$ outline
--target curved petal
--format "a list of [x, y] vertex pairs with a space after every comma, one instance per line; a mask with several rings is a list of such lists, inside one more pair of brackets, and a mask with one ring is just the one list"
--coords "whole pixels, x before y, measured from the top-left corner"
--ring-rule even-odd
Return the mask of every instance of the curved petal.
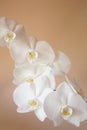
[[47, 96], [52, 92], [54, 91], [50, 88], [45, 88], [41, 95], [38, 97], [40, 101], [40, 103], [41, 101], [43, 105], [44, 103], [44, 102]]
[[[48, 78], [50, 83], [50, 88], [52, 88], [54, 90], [56, 86], [55, 78], [53, 74], [50, 70], [48, 70], [48, 72], [47, 71], [45, 71], [45, 75], [47, 75]], [[49, 69], [49, 68], [48, 68]]]
[[59, 86], [58, 85], [56, 92], [57, 90], [57, 94], [58, 98], [60, 97], [62, 104], [62, 105], [66, 105], [68, 100], [71, 95], [75, 95], [76, 94], [68, 83], [64, 81], [65, 82], [60, 83]]
[[35, 114], [40, 121], [44, 121], [47, 116], [46, 115], [43, 109], [43, 107], [39, 108], [35, 110]]
[[27, 105], [28, 101], [35, 97], [35, 92], [34, 87], [30, 86], [29, 85], [28, 83], [24, 83], [20, 85], [15, 89], [15, 90], [13, 94], [13, 99], [16, 105], [20, 107], [25, 106]]
[[36, 96], [38, 96], [42, 93], [45, 88], [49, 87], [49, 81], [46, 76], [40, 76], [36, 78], [34, 82], [35, 83], [36, 91]]
[[80, 125], [80, 119], [78, 115], [77, 117], [74, 113], [67, 121], [68, 122], [71, 124], [76, 125], [74, 126], [79, 127]]
[[56, 92], [51, 92], [46, 98], [44, 102], [44, 109], [46, 114], [49, 119], [53, 121], [55, 127], [56, 126], [57, 126], [61, 124], [63, 120], [60, 115], [60, 110], [62, 103], [61, 105], [60, 98], [58, 101], [57, 94]]
[[63, 52], [59, 51], [60, 52], [56, 54], [56, 57], [52, 67], [53, 69], [54, 74], [59, 76], [63, 76], [69, 72], [71, 65], [71, 63], [69, 59]]
[[35, 49], [36, 51], [37, 53], [38, 51], [38, 57], [37, 62], [38, 62], [42, 64], [51, 64], [49, 63], [53, 62], [55, 55], [53, 50], [49, 44], [47, 42], [43, 41], [38, 41]]
[[31, 49], [31, 50], [35, 49], [37, 40], [34, 36], [30, 36], [28, 37], [29, 41], [29, 45]]
[[59, 126], [63, 121], [63, 120], [59, 113], [57, 113], [56, 116], [54, 116], [53, 122], [55, 127]]
[[17, 108], [17, 112], [20, 113], [25, 113], [33, 111], [28, 105], [23, 105], [25, 106], [21, 106]]
[[36, 90], [36, 95], [39, 96], [46, 88], [50, 88], [54, 89], [55, 87], [55, 80], [53, 75], [52, 74], [48, 75], [42, 74], [44, 75], [41, 75], [36, 78], [34, 84], [35, 82]]
[[47, 116], [44, 110], [44, 101], [47, 96], [48, 95], [50, 95], [48, 94], [52, 92], [52, 89], [48, 88], [46, 88], [43, 92], [38, 98], [38, 99], [41, 103], [42, 106], [39, 108], [35, 110], [35, 113], [37, 117], [40, 121], [44, 121]]
[[50, 120], [54, 120], [56, 118], [55, 115], [56, 117], [59, 112], [59, 110], [61, 105], [59, 101], [58, 102], [57, 93], [55, 92], [51, 92], [46, 98], [44, 102], [44, 109], [47, 116]]

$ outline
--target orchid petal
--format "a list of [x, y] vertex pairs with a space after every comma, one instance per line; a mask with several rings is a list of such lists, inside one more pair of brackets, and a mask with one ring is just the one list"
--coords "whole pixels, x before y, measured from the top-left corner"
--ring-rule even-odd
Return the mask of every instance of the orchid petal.
[[40, 121], [44, 121], [47, 116], [46, 115], [43, 109], [43, 107], [39, 108], [35, 110], [35, 114]]
[[54, 91], [56, 85], [55, 82], [55, 78], [52, 72], [51, 70], [50, 72], [50, 68], [47, 68], [47, 71], [45, 71], [44, 76], [45, 74], [48, 78], [50, 82], [50, 89], [51, 87]]
[[44, 102], [44, 109], [47, 116], [50, 120], [53, 120], [55, 115], [56, 115], [56, 111], [58, 111], [57, 108], [58, 110], [58, 105], [59, 101], [58, 103], [57, 93], [55, 92], [51, 92], [46, 98]]
[[34, 81], [36, 88], [36, 96], [38, 96], [42, 93], [45, 88], [49, 87], [49, 81], [46, 76], [41, 76], [37, 78], [36, 77], [35, 83]]
[[34, 87], [30, 86], [29, 85], [28, 83], [24, 83], [20, 85], [15, 89], [15, 90], [13, 94], [13, 99], [16, 105], [20, 107], [21, 106], [25, 106], [23, 105], [27, 106], [26, 105], [30, 99], [34, 98], [35, 94]]
[[66, 105], [68, 99], [71, 95], [75, 95], [76, 94], [68, 83], [64, 81], [65, 82], [60, 83], [59, 86], [58, 85], [56, 92], [57, 90], [57, 94], [58, 98], [60, 97], [62, 98], [60, 98], [63, 105]]
[[29, 36], [28, 39], [29, 39], [29, 43], [31, 50], [35, 49], [37, 40], [34, 36]]
[[60, 115], [60, 109], [61, 105], [60, 98], [58, 101], [57, 94], [56, 92], [53, 92], [49, 93], [49, 94], [46, 98], [44, 102], [44, 109], [46, 114], [48, 118], [49, 119], [53, 121], [54, 122], [54, 126], [57, 126], [61, 124], [63, 120], [61, 116]]
[[35, 49], [37, 53], [38, 51], [38, 56], [39, 54], [38, 58], [38, 62], [43, 64], [47, 64], [53, 62], [55, 55], [51, 47], [47, 42], [43, 41], [39, 41], [38, 40], [37, 45]]
[[40, 103], [41, 101], [43, 105], [44, 103], [44, 102], [47, 96], [52, 92], [54, 91], [50, 88], [45, 88], [43, 92], [39, 97]]
[[36, 78], [35, 82], [36, 90], [36, 95], [39, 96], [46, 88], [50, 88], [51, 86], [50, 77], [50, 75], [48, 79], [48, 77], [44, 75], [45, 76], [41, 75], [43, 76], [38, 76], [40, 77]]
[[21, 106], [17, 108], [17, 112], [20, 113], [25, 113], [33, 111], [28, 105], [23, 105], [25, 106]]
[[56, 56], [55, 60], [53, 64], [53, 70], [54, 74], [59, 76], [63, 76], [69, 72], [71, 65], [71, 63], [69, 59], [64, 53], [60, 51], [60, 52], [56, 54]]
[[45, 113], [43, 106], [44, 106], [44, 101], [45, 99], [49, 94], [50, 93], [53, 91], [51, 88], [46, 88], [43, 92], [38, 98], [39, 100], [42, 104], [43, 105], [39, 108], [35, 110], [35, 113], [37, 117], [40, 121], [44, 121], [47, 116]]
[[77, 127], [81, 126], [80, 125], [80, 119], [78, 115], [77, 113], [77, 115], [73, 114], [67, 121], [67, 122], [76, 126]]

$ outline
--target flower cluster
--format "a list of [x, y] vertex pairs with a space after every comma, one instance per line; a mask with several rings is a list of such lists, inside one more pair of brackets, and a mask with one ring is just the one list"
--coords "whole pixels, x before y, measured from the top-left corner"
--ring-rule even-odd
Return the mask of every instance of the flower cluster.
[[[64, 53], [60, 51], [56, 53], [54, 51], [50, 45], [45, 41], [38, 41], [35, 37], [31, 36], [28, 36], [25, 31], [23, 26], [15, 22], [4, 17], [0, 17], [0, 46], [2, 46], [6, 45], [8, 48], [13, 59], [15, 64], [13, 73], [14, 77], [13, 83], [14, 83], [16, 87], [13, 93], [13, 100], [14, 102], [17, 106], [17, 112], [21, 113], [25, 113], [33, 111], [38, 119], [41, 121], [44, 121], [46, 117], [47, 118], [53, 121], [54, 125], [56, 126], [63, 122], [64, 120], [78, 127], [82, 121], [86, 120], [87, 118], [87, 104], [81, 96], [75, 89], [73, 84], [72, 84], [70, 80], [66, 80], [67, 74], [69, 72], [71, 65], [71, 63], [69, 59]], [[62, 82], [58, 85], [56, 85], [56, 80], [54, 80], [58, 77], [63, 77], [65, 78], [63, 82]]]

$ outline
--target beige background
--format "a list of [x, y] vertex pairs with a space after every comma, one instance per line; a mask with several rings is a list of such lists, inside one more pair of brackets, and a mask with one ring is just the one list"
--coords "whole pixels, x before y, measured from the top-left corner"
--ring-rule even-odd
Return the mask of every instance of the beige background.
[[[55, 50], [61, 50], [65, 52], [70, 58], [72, 62], [72, 67], [70, 73], [71, 76], [75, 78], [80, 86], [83, 90], [86, 99], [87, 101], [87, 0], [0, 0], [0, 16], [6, 16], [7, 18], [15, 20], [20, 23], [23, 24], [28, 34], [36, 36], [38, 40], [45, 40], [49, 42], [54, 49]], [[50, 129], [51, 130], [58, 130], [56, 129], [63, 130], [77, 130], [75, 129], [83, 130], [87, 130], [87, 121], [81, 124], [80, 128], [77, 128], [73, 126], [66, 123], [56, 128], [54, 128], [52, 122], [51, 122], [47, 120], [43, 123], [42, 123], [35, 117], [33, 113], [21, 114], [16, 113], [16, 107], [12, 99], [12, 94], [15, 87], [13, 86], [12, 82], [13, 76], [12, 74], [14, 66], [14, 63], [9, 54], [8, 48], [4, 47], [0, 49], [0, 130], [46, 130]]]

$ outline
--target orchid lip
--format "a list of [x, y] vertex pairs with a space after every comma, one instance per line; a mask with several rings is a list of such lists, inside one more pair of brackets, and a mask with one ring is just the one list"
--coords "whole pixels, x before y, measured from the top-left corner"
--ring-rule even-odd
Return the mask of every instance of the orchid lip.
[[7, 42], [11, 41], [15, 39], [16, 35], [14, 32], [10, 31], [8, 31], [4, 37], [4, 40]]
[[26, 82], [30, 83], [28, 84], [33, 84], [34, 80], [35, 79], [27, 79]]
[[28, 106], [32, 109], [36, 109], [40, 107], [40, 104], [38, 100], [36, 99], [32, 99], [34, 100], [30, 100], [28, 103]]
[[30, 51], [29, 53], [28, 51], [27, 57], [29, 62], [31, 62], [35, 61], [38, 57], [38, 53], [35, 51]]
[[73, 111], [71, 107], [67, 106], [63, 106], [65, 107], [62, 107], [60, 112], [62, 117], [65, 119], [66, 119], [72, 116]]

